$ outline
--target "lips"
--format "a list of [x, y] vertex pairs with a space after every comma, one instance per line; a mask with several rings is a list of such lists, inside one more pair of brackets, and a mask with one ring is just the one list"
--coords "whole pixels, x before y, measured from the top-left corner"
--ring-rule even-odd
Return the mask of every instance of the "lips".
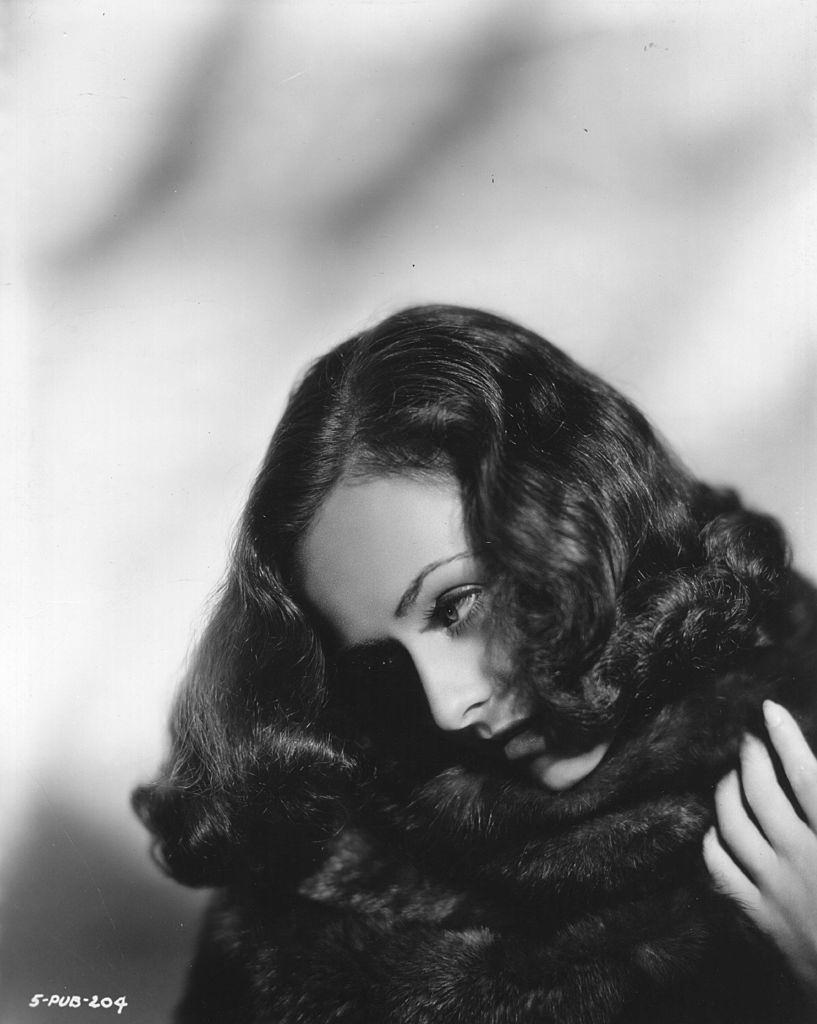
[[539, 756], [547, 750], [547, 742], [542, 735], [523, 725], [520, 730], [515, 732], [510, 738], [505, 741], [503, 747], [505, 756], [510, 762]]
[[492, 737], [493, 749], [509, 762], [515, 762], [515, 770], [530, 778], [541, 788], [554, 793], [564, 791], [578, 784], [595, 770], [604, 758], [612, 740], [606, 739], [591, 749], [572, 752], [551, 748], [534, 719], [528, 717], [506, 727]]
[[514, 761], [536, 757], [544, 753], [548, 747], [543, 735], [535, 728], [531, 718], [527, 718], [505, 728], [495, 737], [495, 741], [507, 760]]

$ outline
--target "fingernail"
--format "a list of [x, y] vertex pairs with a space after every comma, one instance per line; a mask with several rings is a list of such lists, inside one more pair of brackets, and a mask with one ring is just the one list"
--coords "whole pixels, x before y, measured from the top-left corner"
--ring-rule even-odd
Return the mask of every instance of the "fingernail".
[[752, 733], [745, 733], [742, 739], [742, 747], [745, 752], [750, 753], [757, 753], [761, 751], [765, 752], [766, 748], [764, 743]]
[[782, 719], [781, 709], [779, 705], [770, 700], [764, 700], [763, 705], [763, 710], [766, 723], [770, 728], [776, 727], [782, 724], [783, 718]]

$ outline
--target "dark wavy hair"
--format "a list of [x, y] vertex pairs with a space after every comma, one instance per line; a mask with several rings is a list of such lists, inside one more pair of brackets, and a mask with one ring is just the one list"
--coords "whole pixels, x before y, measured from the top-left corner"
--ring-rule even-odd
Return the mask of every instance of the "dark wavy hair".
[[162, 863], [177, 879], [192, 884], [224, 884], [244, 872], [297, 870], [311, 860], [323, 838], [341, 826], [350, 795], [372, 776], [365, 748], [339, 726], [337, 677], [316, 622], [297, 593], [299, 543], [331, 488], [345, 475], [417, 472], [452, 473], [461, 487], [467, 532], [492, 582], [492, 618], [514, 656], [509, 685], [524, 688], [540, 710], [543, 728], [565, 745], [587, 745], [707, 674], [771, 641], [786, 562], [785, 544], [773, 519], [744, 511], [733, 492], [714, 490], [695, 480], [670, 454], [641, 414], [619, 393], [539, 336], [498, 316], [466, 308], [431, 306], [405, 310], [343, 343], [313, 364], [291, 396], [245, 508], [226, 581], [180, 690], [173, 717], [171, 757], [158, 781], [135, 792], [135, 808], [157, 838]]

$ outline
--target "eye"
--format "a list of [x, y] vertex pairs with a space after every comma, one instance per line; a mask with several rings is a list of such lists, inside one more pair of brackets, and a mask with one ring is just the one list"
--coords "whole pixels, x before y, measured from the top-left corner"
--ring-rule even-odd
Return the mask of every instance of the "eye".
[[482, 606], [483, 592], [482, 587], [471, 585], [457, 588], [442, 595], [436, 601], [429, 618], [431, 622], [444, 628], [455, 636], [475, 620]]

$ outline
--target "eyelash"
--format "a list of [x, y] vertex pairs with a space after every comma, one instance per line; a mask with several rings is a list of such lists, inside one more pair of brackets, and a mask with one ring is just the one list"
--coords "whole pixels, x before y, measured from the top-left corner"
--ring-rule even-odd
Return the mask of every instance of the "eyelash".
[[[433, 607], [426, 615], [426, 621], [430, 624], [439, 626], [452, 636], [458, 636], [472, 624], [482, 609], [483, 601], [483, 588], [472, 586], [468, 586], [450, 592], [438, 598]], [[443, 614], [443, 610], [454, 606], [459, 612], [459, 607], [473, 597], [473, 601], [463, 617], [452, 623], [446, 622], [446, 618]]]
[[[467, 585], [450, 591], [438, 598], [433, 607], [424, 614], [428, 626], [442, 628], [452, 637], [459, 636], [477, 620], [483, 610], [484, 600], [484, 590], [481, 586]], [[399, 648], [385, 642], [365, 651], [353, 651], [346, 654], [341, 654], [338, 660], [338, 667], [343, 674], [350, 672], [372, 677], [383, 674], [386, 669], [391, 674], [400, 660]], [[458, 608], [470, 598], [474, 599], [463, 617], [456, 622], [447, 624], [442, 613], [444, 609], [453, 605]]]

